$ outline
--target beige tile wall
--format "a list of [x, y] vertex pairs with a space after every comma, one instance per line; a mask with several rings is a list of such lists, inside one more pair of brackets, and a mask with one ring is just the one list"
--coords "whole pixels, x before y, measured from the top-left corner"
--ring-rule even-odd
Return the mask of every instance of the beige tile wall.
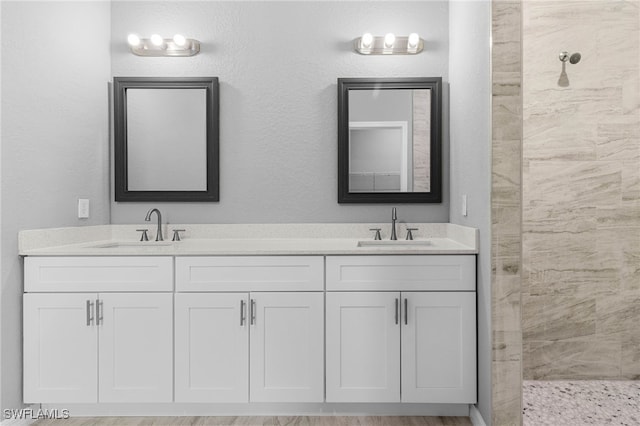
[[431, 171], [430, 168], [431, 154], [430, 150], [431, 134], [430, 135], [431, 121], [430, 107], [431, 103], [431, 90], [425, 89], [415, 89], [412, 91], [413, 97], [413, 120], [412, 124], [413, 160], [413, 192], [430, 192]]
[[[640, 5], [638, 1], [600, 1], [523, 1], [523, 247], [523, 278], [522, 297], [524, 378], [529, 379], [640, 379], [640, 34]], [[557, 55], [563, 50], [582, 53], [579, 64], [566, 64], [565, 88], [558, 84], [563, 69]]]
[[521, 63], [521, 0], [508, 1], [493, 0], [492, 7], [492, 139], [492, 328], [493, 332], [492, 385], [492, 425], [497, 426], [506, 425], [513, 426], [521, 424], [522, 354], [521, 305], [521, 162], [522, 128]]

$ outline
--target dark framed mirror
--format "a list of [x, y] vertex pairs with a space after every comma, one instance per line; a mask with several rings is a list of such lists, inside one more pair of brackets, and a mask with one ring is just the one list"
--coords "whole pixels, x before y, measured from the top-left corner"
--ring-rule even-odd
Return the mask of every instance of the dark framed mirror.
[[114, 77], [114, 169], [115, 201], [197, 201], [206, 202], [219, 201], [219, 90], [217, 77], [166, 78], [162, 77]]
[[338, 78], [338, 203], [442, 203], [442, 77], [426, 77], [422, 78]]

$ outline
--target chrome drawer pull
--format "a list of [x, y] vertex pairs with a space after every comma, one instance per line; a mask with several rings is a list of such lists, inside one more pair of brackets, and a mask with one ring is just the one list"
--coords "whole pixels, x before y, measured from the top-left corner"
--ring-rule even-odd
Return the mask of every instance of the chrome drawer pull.
[[96, 325], [100, 326], [103, 322], [103, 303], [100, 299], [96, 299], [96, 310], [97, 312]]
[[404, 320], [406, 326], [408, 323], [408, 300], [406, 297], [404, 300]]
[[93, 322], [94, 318], [94, 304], [92, 301], [88, 300], [86, 302], [86, 324], [87, 326], [91, 326]]
[[256, 304], [254, 299], [251, 299], [250, 304], [250, 324], [253, 325], [255, 324], [256, 316]]
[[395, 324], [397, 325], [399, 322], [399, 300], [397, 297], [395, 300]]

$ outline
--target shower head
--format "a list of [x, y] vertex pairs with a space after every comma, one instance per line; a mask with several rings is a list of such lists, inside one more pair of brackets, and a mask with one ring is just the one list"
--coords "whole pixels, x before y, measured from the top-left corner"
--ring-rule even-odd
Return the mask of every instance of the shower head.
[[572, 64], [577, 64], [581, 59], [581, 54], [577, 52], [570, 56], [569, 61]]
[[559, 60], [564, 63], [568, 61], [572, 64], [577, 64], [581, 59], [581, 54], [577, 52], [573, 54], [570, 55], [568, 52], [564, 51], [559, 54]]

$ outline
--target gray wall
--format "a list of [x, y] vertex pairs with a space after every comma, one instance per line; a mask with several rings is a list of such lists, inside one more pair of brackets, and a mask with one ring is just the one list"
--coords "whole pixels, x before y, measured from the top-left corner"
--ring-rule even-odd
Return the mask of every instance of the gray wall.
[[[168, 221], [175, 223], [345, 222], [376, 222], [389, 220], [391, 205], [338, 205], [337, 200], [337, 77], [380, 77], [441, 76], [448, 81], [448, 2], [366, 2], [325, 2], [119, 2], [112, 2], [112, 76], [218, 76], [220, 80], [220, 129], [221, 180], [220, 203], [111, 203], [112, 223], [140, 223], [150, 205], [159, 207]], [[131, 55], [126, 44], [127, 34], [133, 31], [147, 38], [154, 31], [168, 37], [178, 31], [202, 41], [202, 52], [193, 58], [143, 58]], [[426, 49], [421, 55], [388, 57], [358, 55], [352, 51], [352, 40], [367, 31], [377, 34], [419, 32], [426, 41]], [[444, 201], [441, 205], [399, 205], [399, 219], [406, 221], [447, 222], [449, 217], [448, 192], [448, 168], [444, 166]], [[445, 165], [449, 153], [445, 136]]]
[[[455, 1], [450, 3], [450, 119], [451, 183], [450, 222], [478, 228], [480, 232], [480, 249], [478, 257], [478, 389], [479, 400], [478, 407], [487, 425], [491, 422], [491, 228], [490, 198], [491, 194], [491, 116], [490, 36], [491, 24], [491, 3], [487, 1]], [[468, 195], [468, 216], [462, 216], [461, 211], [463, 194]]]
[[[22, 291], [22, 264], [17, 253], [17, 233], [23, 229], [100, 224], [108, 223], [108, 99], [107, 82], [110, 76], [109, 49], [109, 23], [110, 9], [108, 2], [12, 2], [2, 1], [2, 132], [1, 187], [2, 202], [1, 315], [1, 408], [19, 408], [22, 403], [21, 319]], [[77, 220], [77, 198], [89, 198], [91, 202], [91, 219]]]

